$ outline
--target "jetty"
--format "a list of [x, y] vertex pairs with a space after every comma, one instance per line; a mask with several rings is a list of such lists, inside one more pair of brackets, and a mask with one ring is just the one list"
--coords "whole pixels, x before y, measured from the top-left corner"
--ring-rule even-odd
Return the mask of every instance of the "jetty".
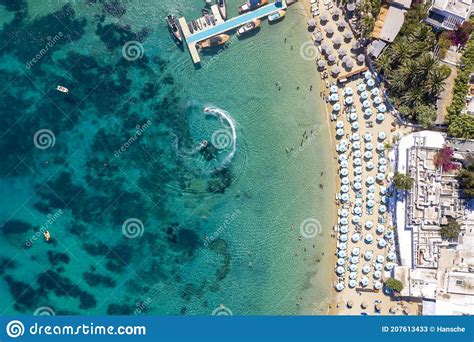
[[[187, 22], [185, 18], [181, 17], [178, 19], [185, 41], [194, 63], [199, 65], [200, 61], [200, 56], [196, 44], [201, 41], [237, 28], [253, 20], [265, 17], [274, 12], [287, 8], [286, 0], [278, 0], [273, 3], [265, 5], [254, 10], [240, 15], [225, 21], [220, 14], [217, 5], [211, 6], [212, 15], [215, 17], [215, 25], [208, 25], [200, 30], [195, 31], [192, 33], [189, 31]], [[204, 20], [201, 18], [197, 20]]]

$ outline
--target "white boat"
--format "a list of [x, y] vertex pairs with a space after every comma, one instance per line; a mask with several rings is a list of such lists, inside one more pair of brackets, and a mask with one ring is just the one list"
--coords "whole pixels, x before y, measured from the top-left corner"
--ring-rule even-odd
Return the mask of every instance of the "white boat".
[[56, 89], [61, 92], [66, 93], [70, 92], [69, 91], [69, 89], [63, 86], [59, 85], [58, 85]]

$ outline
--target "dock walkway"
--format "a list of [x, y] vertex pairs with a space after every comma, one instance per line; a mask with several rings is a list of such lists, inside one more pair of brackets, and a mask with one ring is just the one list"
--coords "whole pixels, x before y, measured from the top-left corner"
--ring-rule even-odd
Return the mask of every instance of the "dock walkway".
[[216, 19], [216, 25], [205, 28], [192, 34], [187, 27], [187, 23], [184, 17], [179, 18], [179, 22], [187, 45], [193, 60], [195, 64], [200, 63], [200, 58], [196, 47], [196, 43], [239, 27], [253, 20], [262, 18], [274, 12], [287, 8], [286, 1], [279, 3], [275, 2], [261, 7], [252, 11], [243, 14], [225, 21], [224, 21], [220, 15], [216, 16], [218, 13], [217, 5], [213, 5], [211, 9]]

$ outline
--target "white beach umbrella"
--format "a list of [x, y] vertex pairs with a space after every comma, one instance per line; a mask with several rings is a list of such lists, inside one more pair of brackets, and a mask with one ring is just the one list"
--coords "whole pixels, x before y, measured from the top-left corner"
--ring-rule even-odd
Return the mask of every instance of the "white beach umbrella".
[[353, 89], [350, 87], [346, 87], [344, 90], [344, 92], [345, 94], [350, 96], [353, 95]]
[[348, 141], [346, 139], [342, 139], [340, 142], [340, 144], [341, 144], [345, 146], [349, 145], [348, 144]]
[[354, 216], [352, 219], [353, 222], [355, 223], [359, 223], [361, 219], [360, 218], [359, 216]]
[[362, 213], [362, 209], [359, 207], [355, 207], [353, 210], [354, 214], [359, 215], [359, 217]]
[[352, 128], [352, 130], [358, 130], [359, 128], [360, 127], [358, 122], [353, 122], [351, 126]]
[[339, 245], [339, 249], [343, 250], [347, 250], [347, 243], [345, 242], [341, 242]]
[[352, 147], [354, 150], [358, 150], [360, 149], [360, 145], [361, 145], [359, 141], [355, 141], [352, 145]]
[[382, 131], [378, 133], [378, 139], [381, 140], [385, 140], [386, 136], [386, 133]]
[[383, 274], [379, 271], [375, 271], [373, 275], [374, 278], [376, 279], [380, 279], [382, 275]]
[[366, 167], [369, 171], [370, 170], [374, 168], [374, 163], [372, 161], [368, 161], [366, 165]]
[[360, 95], [361, 98], [365, 100], [366, 99], [369, 97], [369, 93], [367, 91], [363, 91]]
[[371, 193], [375, 192], [375, 186], [374, 185], [370, 185], [367, 190], [370, 194]]
[[371, 105], [369, 100], [365, 100], [362, 104], [363, 107], [365, 108], [369, 108], [370, 106]]
[[339, 129], [344, 127], [344, 125], [343, 121], [339, 120], [336, 122], [336, 128]]
[[385, 257], [382, 255], [377, 255], [376, 258], [376, 262], [379, 263], [383, 263], [385, 261]]
[[349, 116], [350, 121], [354, 121], [358, 119], [358, 117], [356, 113], [351, 113]]
[[338, 258], [337, 263], [338, 266], [343, 266], [345, 263], [345, 259], [343, 258]]
[[369, 142], [365, 144], [365, 149], [370, 151], [371, 150], [373, 149], [373, 144], [370, 142]]
[[342, 185], [341, 188], [341, 192], [346, 193], [350, 190], [349, 189], [348, 185]]
[[367, 229], [371, 229], [373, 226], [373, 221], [369, 220], [370, 221], [366, 221], [365, 226]]
[[353, 256], [349, 258], [349, 262], [352, 264], [356, 264], [360, 261], [358, 257], [357, 256]]
[[339, 88], [335, 85], [332, 85], [330, 88], [330, 92], [333, 93], [337, 93], [338, 89]]
[[380, 113], [376, 116], [377, 121], [383, 121], [385, 117], [384, 114]]
[[335, 103], [333, 106], [333, 111], [336, 112], [340, 111], [341, 109], [341, 105], [339, 103]]
[[330, 101], [334, 102], [339, 100], [339, 95], [336, 93], [332, 93], [329, 97]]
[[361, 158], [362, 156], [362, 152], [360, 150], [356, 150], [353, 155], [354, 158]]
[[371, 208], [374, 207], [375, 203], [373, 200], [368, 200], [367, 203], [367, 207]]
[[340, 258], [342, 258], [346, 257], [346, 251], [344, 250], [339, 250], [337, 254]]
[[377, 181], [383, 181], [385, 179], [385, 175], [382, 173], [377, 173], [376, 177]]
[[345, 98], [345, 103], [348, 104], [352, 104], [353, 102], [353, 97], [351, 96], [349, 96]]
[[379, 208], [379, 212], [381, 213], [385, 213], [387, 210], [386, 206], [385, 205], [381, 205]]
[[349, 265], [349, 270], [352, 272], [356, 272], [358, 270], [358, 266], [356, 264], [353, 264]]
[[380, 158], [379, 160], [379, 164], [382, 165], [386, 165], [387, 164], [387, 160], [384, 158]]
[[367, 80], [372, 78], [372, 72], [371, 74], [370, 70], [367, 70], [364, 74], [365, 79], [367, 79]]
[[365, 276], [364, 275], [361, 279], [361, 280], [360, 284], [364, 287], [368, 286], [369, 282], [368, 278]]
[[374, 96], [378, 96], [379, 94], [379, 89], [377, 88], [373, 88], [371, 91], [372, 95]]
[[362, 173], [362, 167], [358, 166], [354, 168], [354, 172], [357, 176], [358, 175]]
[[382, 289], [383, 286], [381, 282], [380, 281], [376, 281], [375, 283], [374, 281], [374, 288], [378, 290]]
[[380, 143], [377, 143], [376, 147], [377, 151], [384, 151], [385, 149], [384, 144]]
[[385, 268], [389, 271], [393, 270], [394, 266], [394, 263], [387, 263], [385, 266]]
[[393, 252], [389, 252], [387, 256], [387, 259], [391, 261], [394, 261], [396, 258], [396, 254]]
[[383, 264], [381, 263], [375, 263], [374, 268], [374, 270], [378, 271], [382, 271], [383, 269]]
[[[373, 251], [371, 250], [367, 250], [364, 255], [365, 260], [369, 261], [371, 260], [373, 255]], [[369, 235], [371, 234], [366, 234]]]
[[362, 164], [362, 159], [360, 158], [356, 158], [353, 160], [353, 164], [357, 166], [363, 165]]
[[376, 96], [373, 101], [374, 101], [375, 104], [379, 104], [383, 102], [382, 101], [381, 97], [377, 96]]
[[376, 229], [377, 233], [381, 233], [380, 234], [384, 232], [385, 228], [384, 225], [380, 224], [378, 224]]
[[375, 194], [373, 193], [368, 193], [367, 195], [367, 199], [370, 200], [375, 200]]
[[339, 129], [336, 131], [336, 135], [339, 136], [343, 136], [344, 134], [344, 130], [343, 129]]
[[357, 284], [356, 280], [352, 279], [350, 279], [348, 284], [350, 288], [355, 288]]
[[341, 225], [346, 225], [350, 222], [348, 222], [348, 218], [346, 217], [344, 217], [340, 219], [339, 222]]
[[318, 60], [317, 64], [319, 68], [323, 68], [325, 65], [325, 64], [324, 60], [320, 59], [321, 60]]
[[359, 256], [360, 254], [360, 248], [358, 247], [354, 247], [351, 253], [351, 254], [355, 256]]
[[348, 239], [348, 235], [346, 234], [342, 234], [341, 236], [340, 234], [339, 240], [342, 242], [346, 242]]
[[341, 225], [339, 230], [341, 234], [342, 233], [344, 234], [348, 233], [348, 225]]
[[367, 159], [372, 159], [372, 152], [370, 151], [366, 151], [364, 154], [364, 158]]
[[372, 234], [368, 233], [367, 233], [364, 238], [365, 242], [370, 243], [373, 241], [373, 237]]
[[375, 85], [375, 81], [371, 78], [367, 80], [367, 84], [369, 87], [373, 87]]
[[347, 174], [349, 173], [347, 168], [344, 168], [340, 170], [340, 175], [345, 176], [349, 175]]
[[360, 239], [360, 234], [358, 233], [354, 233], [352, 236], [351, 240], [355, 243], [359, 241]]
[[341, 200], [344, 202], [347, 202], [349, 199], [349, 195], [347, 193], [343, 193], [341, 196]]
[[385, 105], [386, 104], [380, 104], [377, 108], [378, 111], [382, 113], [385, 113], [387, 109]]
[[340, 275], [344, 274], [345, 272], [344, 268], [342, 266], [338, 266], [336, 269], [336, 273]]
[[371, 269], [370, 265], [366, 264], [364, 264], [364, 266], [362, 268], [362, 272], [366, 274], [368, 274], [371, 270]]
[[342, 282], [338, 282], [335, 286], [335, 289], [338, 291], [342, 291], [344, 288], [345, 287], [343, 283]]
[[[383, 204], [387, 203], [387, 196], [382, 196], [381, 199], [381, 203], [385, 203]], [[386, 166], [382, 166], [380, 167], [384, 167]]]
[[387, 243], [386, 240], [382, 239], [379, 239], [378, 242], [378, 246], [381, 248], [385, 247]]
[[364, 141], [369, 142], [370, 142], [372, 138], [372, 134], [368, 132], [364, 135]]
[[359, 133], [352, 133], [350, 136], [350, 140], [353, 141], [358, 141], [360, 140], [360, 136]]
[[358, 182], [355, 182], [354, 185], [354, 189], [359, 190], [362, 188], [362, 183]]
[[358, 274], [356, 273], [358, 272], [350, 272], [349, 277], [350, 280], [354, 280], [357, 279]]
[[343, 185], [347, 185], [351, 182], [350, 181], [348, 177], [343, 177], [345, 178], [342, 178], [341, 182]]
[[360, 83], [357, 88], [359, 92], [364, 92], [366, 89], [366, 85], [364, 83]]

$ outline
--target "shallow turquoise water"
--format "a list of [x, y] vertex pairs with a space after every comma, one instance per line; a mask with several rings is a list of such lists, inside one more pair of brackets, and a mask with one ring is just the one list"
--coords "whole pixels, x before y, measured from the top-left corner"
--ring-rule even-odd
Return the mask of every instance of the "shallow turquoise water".
[[[320, 102], [313, 61], [303, 60], [299, 54], [300, 45], [308, 39], [299, 7], [292, 7], [283, 21], [273, 26], [264, 21], [259, 32], [243, 40], [233, 38], [226, 48], [202, 56], [202, 68], [195, 68], [187, 51], [178, 49], [171, 40], [162, 17], [170, 12], [192, 18], [198, 16], [203, 2], [187, 0], [159, 2], [149, 0], [123, 1], [41, 1], [19, 1], [0, 9], [1, 39], [0, 71], [3, 81], [0, 104], [2, 161], [0, 179], [2, 237], [0, 241], [1, 298], [0, 308], [4, 314], [30, 314], [43, 305], [60, 314], [210, 314], [222, 304], [234, 314], [284, 314], [307, 313], [327, 296], [329, 285], [327, 250], [332, 210], [333, 183], [329, 137]], [[310, 218], [320, 221], [323, 233], [310, 239], [300, 238], [300, 224]], [[138, 42], [138, 55], [122, 55], [126, 42]], [[46, 243], [39, 231], [44, 226], [53, 235], [53, 243]], [[236, 15], [239, 1], [228, 1], [230, 16]], [[67, 95], [54, 90], [58, 84], [70, 88]], [[218, 115], [226, 115], [235, 125], [235, 137], [228, 122]], [[208, 149], [198, 150], [203, 139], [209, 141]], [[205, 113], [205, 107], [217, 108], [211, 113]]]

